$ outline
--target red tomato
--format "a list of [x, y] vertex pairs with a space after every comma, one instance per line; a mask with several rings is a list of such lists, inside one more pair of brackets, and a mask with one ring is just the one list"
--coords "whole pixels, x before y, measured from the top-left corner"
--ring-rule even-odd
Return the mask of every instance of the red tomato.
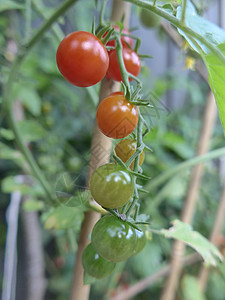
[[[133, 46], [133, 39], [131, 37], [127, 36], [121, 36], [121, 41], [123, 46], [126, 47], [127, 47], [127, 44], [130, 45], [131, 49]], [[115, 40], [111, 40], [105, 45], [108, 46], [115, 47]], [[120, 30], [119, 26], [115, 25], [111, 26], [114, 28], [115, 28], [116, 31], [120, 32]], [[122, 33], [126, 34], [130, 34], [130, 32], [126, 29], [124, 28], [122, 31]], [[107, 32], [102, 36], [104, 37], [107, 33]], [[111, 51], [110, 49], [109, 53]]]
[[[124, 47], [122, 51], [123, 51], [123, 58], [125, 67], [128, 72], [137, 77], [140, 72], [141, 66], [141, 64], [140, 59], [136, 52], [135, 52], [131, 49]], [[109, 54], [109, 66], [107, 72], [107, 78], [109, 78], [116, 81], [122, 81], [122, 77], [121, 73], [117, 56], [116, 50], [112, 50]], [[129, 77], [129, 81], [133, 80]]]
[[114, 94], [109, 96], [102, 101], [98, 107], [96, 116], [98, 125], [103, 134], [111, 138], [118, 139], [123, 138], [129, 135], [136, 128], [138, 121], [138, 112], [137, 108], [133, 104], [126, 100], [123, 94]]
[[101, 41], [97, 37], [92, 34], [88, 32], [82, 31], [78, 31], [72, 33], [68, 35], [63, 39], [59, 45], [57, 50], [56, 57], [57, 65], [59, 70], [66, 80], [72, 84], [80, 87], [84, 87], [91, 86], [97, 83], [103, 79], [105, 75], [108, 68], [109, 60], [108, 53]]

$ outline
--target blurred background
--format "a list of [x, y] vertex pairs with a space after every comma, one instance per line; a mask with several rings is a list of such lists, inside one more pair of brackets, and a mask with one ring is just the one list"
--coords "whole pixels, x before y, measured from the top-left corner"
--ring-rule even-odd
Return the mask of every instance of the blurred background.
[[[2, 295], [2, 300], [40, 300], [48, 299], [63, 300], [69, 298], [70, 288], [78, 236], [84, 209], [81, 205], [73, 210], [67, 207], [61, 210], [46, 209], [44, 202], [43, 191], [38, 182], [32, 178], [24, 175], [24, 160], [17, 147], [1, 106], [2, 95], [11, 65], [15, 58], [19, 45], [29, 39], [35, 31], [63, 1], [47, 0], [24, 1], [18, 0], [0, 2], [0, 193], [0, 289], [3, 290], [3, 283], [8, 284]], [[55, 60], [56, 49], [61, 39], [70, 32], [80, 30], [91, 31], [92, 16], [99, 16], [93, 0], [86, 0], [77, 2], [56, 24], [33, 49], [23, 64], [13, 92], [15, 103], [15, 117], [19, 123], [19, 127], [27, 144], [60, 199], [60, 192], [77, 193], [84, 189], [86, 178], [95, 113], [98, 100], [99, 85], [85, 89], [77, 88], [66, 82], [58, 71]], [[142, 38], [140, 53], [153, 56], [142, 61], [142, 71], [139, 77], [143, 80], [145, 93], [154, 95], [154, 107], [151, 112], [143, 111], [152, 130], [144, 140], [154, 152], [146, 152], [143, 173], [154, 178], [183, 162], [192, 159], [197, 153], [201, 154], [224, 147], [224, 134], [215, 109], [210, 103], [214, 101], [206, 81], [207, 73], [196, 54], [190, 50], [172, 28], [163, 23], [153, 28], [146, 27], [140, 8], [132, 6], [130, 24], [132, 34]], [[184, 200], [193, 187], [190, 182], [198, 182], [194, 198], [195, 203], [192, 226], [209, 239], [215, 224], [218, 208], [224, 198], [225, 158], [207, 161], [201, 168], [201, 176], [196, 179], [194, 171], [189, 167], [171, 177], [155, 189], [151, 191], [151, 183], [141, 182], [149, 192], [142, 197], [141, 211], [149, 215], [153, 228], [169, 228], [171, 220], [178, 219], [183, 215]], [[153, 274], [169, 263], [173, 241], [154, 235], [141, 253], [118, 266], [117, 271], [112, 277], [93, 284], [90, 299], [107, 299], [118, 291], [125, 290], [131, 285]], [[177, 299], [188, 300], [192, 299], [225, 300], [225, 266], [224, 262], [218, 269], [211, 269], [205, 285], [204, 292], [199, 291], [196, 283], [199, 278], [200, 263], [183, 268], [177, 291]], [[200, 13], [207, 19], [225, 28], [225, 5], [223, 0], [197, 1], [195, 3]], [[162, 278], [131, 299], [159, 299], [165, 283]], [[212, 241], [225, 253], [224, 218], [219, 233], [217, 229]], [[112, 2], [108, 1], [106, 15], [110, 16]], [[191, 249], [186, 249], [186, 253], [193, 253]]]

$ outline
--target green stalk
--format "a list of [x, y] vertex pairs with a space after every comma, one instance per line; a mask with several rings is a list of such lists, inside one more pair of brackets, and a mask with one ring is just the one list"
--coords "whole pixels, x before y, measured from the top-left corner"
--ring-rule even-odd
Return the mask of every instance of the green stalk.
[[12, 110], [13, 102], [12, 96], [13, 86], [19, 72], [19, 70], [24, 60], [31, 50], [34, 45], [39, 41], [44, 34], [51, 26], [56, 20], [60, 16], [65, 13], [68, 8], [78, 0], [68, 0], [61, 5], [52, 15], [41, 27], [36, 33], [20, 50], [18, 55], [13, 64], [6, 84], [4, 93], [2, 101], [3, 107], [6, 112], [6, 117], [13, 132], [15, 137], [16, 142], [30, 167], [31, 171], [32, 171], [34, 176], [38, 179], [46, 193], [48, 201], [55, 202], [55, 198], [50, 186], [47, 180], [44, 175], [39, 168], [31, 153], [23, 140], [13, 116]]
[[198, 156], [191, 159], [180, 164], [156, 177], [148, 184], [144, 188], [147, 189], [151, 191], [171, 178], [179, 172], [180, 172], [198, 164], [201, 163], [220, 157], [225, 155], [225, 147], [210, 152], [204, 155]]
[[202, 36], [183, 24], [184, 23], [172, 15], [157, 7], [144, 1], [140, 0], [123, 0], [123, 1], [132, 3], [138, 6], [146, 9], [152, 11], [158, 15], [162, 17], [168, 21], [176, 27], [180, 29], [185, 33], [188, 35], [190, 35], [197, 40], [204, 44], [213, 54], [219, 58], [224, 65], [225, 65], [225, 57], [222, 53], [218, 48], [214, 46]]
[[26, 0], [26, 4], [25, 17], [25, 41], [28, 41], [29, 38], [31, 33], [31, 0]]
[[185, 23], [186, 10], [187, 4], [187, 0], [183, 0], [182, 3], [182, 10], [181, 21], [184, 25]]
[[122, 46], [120, 38], [121, 37], [117, 35], [116, 44], [116, 51], [119, 64], [122, 77], [124, 85], [125, 85], [128, 92], [128, 96], [130, 99], [130, 85], [128, 75], [128, 73], [125, 67], [122, 52]]

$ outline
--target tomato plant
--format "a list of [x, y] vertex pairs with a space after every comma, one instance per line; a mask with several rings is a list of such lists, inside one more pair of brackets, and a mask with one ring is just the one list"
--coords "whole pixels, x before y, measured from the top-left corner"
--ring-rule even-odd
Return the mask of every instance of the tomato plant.
[[91, 276], [100, 279], [106, 277], [111, 274], [114, 269], [116, 264], [112, 262], [110, 262], [101, 257], [96, 251], [93, 247], [91, 243], [86, 246], [86, 247], [82, 255], [82, 264], [83, 266], [85, 271]]
[[[134, 76], [138, 76], [140, 72], [141, 68], [141, 62], [139, 57], [137, 53], [133, 50], [127, 47], [123, 47], [122, 53], [125, 67], [127, 71], [128, 72]], [[108, 78], [109, 78], [116, 81], [123, 81], [122, 77], [119, 63], [117, 55], [116, 50], [112, 50], [109, 54], [109, 65], [107, 73]], [[130, 82], [132, 79], [130, 76], [129, 78]]]
[[61, 73], [67, 81], [74, 85], [81, 87], [86, 87], [91, 86], [97, 83], [103, 79], [106, 73], [108, 68], [109, 60], [108, 53], [101, 41], [97, 37], [92, 34], [88, 32], [82, 31], [78, 31], [70, 34], [65, 37], [61, 42], [58, 47], [56, 55], [56, 59], [58, 68]]
[[[127, 44], [132, 48], [133, 46], [133, 39], [131, 37], [123, 35], [121, 35], [121, 40], [122, 44], [124, 47], [128, 47]], [[108, 41], [106, 45], [107, 46], [111, 47], [115, 47], [116, 43], [115, 44], [115, 40], [111, 39], [113, 40]], [[122, 33], [129, 35], [130, 35], [130, 33], [127, 29], [123, 28]], [[117, 31], [120, 32], [120, 27], [116, 25], [111, 26]], [[104, 37], [107, 33], [107, 32], [102, 36]], [[111, 51], [113, 50], [109, 50], [109, 52]]]
[[102, 206], [106, 208], [116, 208], [121, 207], [129, 201], [134, 191], [134, 180], [132, 176], [127, 172], [125, 168], [116, 164], [106, 164], [101, 166], [92, 174], [90, 182], [90, 190], [93, 197], [96, 202]]
[[111, 138], [117, 139], [126, 137], [133, 132], [137, 125], [138, 121], [138, 111], [136, 107], [130, 102], [125, 99], [124, 95], [118, 94], [114, 94], [109, 96], [102, 101], [98, 107], [96, 117], [98, 125], [103, 134]]
[[[133, 139], [123, 139], [116, 145], [115, 150], [117, 156], [125, 163], [126, 163], [131, 156], [135, 153], [137, 146], [137, 141]], [[139, 165], [140, 167], [143, 163], [144, 159], [144, 152], [143, 150], [140, 154], [139, 159]], [[133, 170], [134, 166], [134, 162], [132, 162], [130, 166], [131, 170]]]
[[127, 223], [116, 217], [111, 215], [107, 215], [100, 219], [95, 225], [92, 232], [91, 238], [92, 244], [96, 251], [104, 258], [109, 261], [116, 262], [122, 261], [128, 258], [133, 255], [136, 244], [137, 237], [134, 229]]

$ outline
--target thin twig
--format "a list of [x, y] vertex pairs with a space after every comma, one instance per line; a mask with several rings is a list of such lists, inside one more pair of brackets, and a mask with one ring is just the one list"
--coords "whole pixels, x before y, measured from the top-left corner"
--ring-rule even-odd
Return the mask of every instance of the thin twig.
[[[177, 286], [182, 268], [180, 263], [182, 258], [185, 247], [184, 243], [180, 241], [175, 241], [173, 247], [171, 258], [171, 271], [160, 299], [163, 300], [173, 300], [175, 296]], [[196, 205], [198, 192], [201, 184], [203, 173], [204, 168], [202, 164], [200, 164], [193, 168], [191, 175], [190, 181], [185, 202], [183, 207], [182, 212], [181, 220], [186, 223], [191, 223], [192, 221]], [[203, 117], [203, 123], [198, 145], [197, 155], [201, 155], [207, 153], [212, 133], [215, 123], [217, 112], [215, 100], [213, 95], [211, 91], [210, 93]]]
[[[216, 245], [217, 243], [217, 239], [220, 234], [222, 234], [223, 224], [224, 226], [225, 214], [225, 184], [224, 182], [223, 190], [221, 196], [220, 202], [218, 207], [216, 217], [215, 215], [215, 220], [212, 231], [211, 232], [210, 238], [210, 242]], [[210, 273], [210, 268], [207, 268], [203, 265], [200, 271], [199, 276], [199, 285], [201, 290], [204, 291], [207, 285], [208, 278]]]

